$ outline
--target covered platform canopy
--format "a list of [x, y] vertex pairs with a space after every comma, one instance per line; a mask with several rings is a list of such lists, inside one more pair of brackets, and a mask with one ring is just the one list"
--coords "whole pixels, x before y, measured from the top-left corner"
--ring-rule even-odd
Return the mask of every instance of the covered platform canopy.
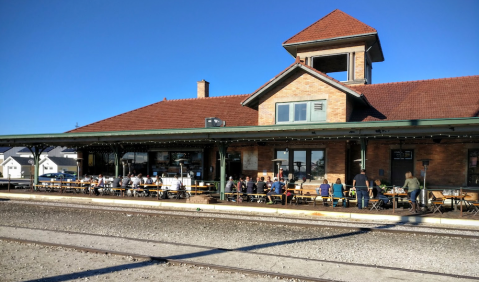
[[[282, 125], [202, 128], [157, 129], [149, 130], [66, 133], [11, 135], [0, 135], [0, 146], [23, 146], [29, 148], [34, 156], [35, 166], [35, 183], [37, 183], [40, 154], [47, 148], [51, 146], [61, 146], [78, 149], [86, 149], [91, 151], [104, 150], [112, 151], [115, 155], [116, 176], [120, 172], [121, 154], [134, 147], [141, 147], [146, 149], [150, 147], [193, 146], [199, 147], [212, 146], [217, 146], [220, 154], [221, 189], [224, 189], [225, 173], [225, 161], [226, 149], [232, 144], [239, 142], [245, 143], [252, 142], [269, 142], [339, 140], [361, 140], [361, 150], [366, 150], [366, 141], [370, 138], [380, 139], [405, 138], [422, 138], [426, 139], [441, 138], [466, 138], [477, 141], [479, 140], [479, 117], [464, 118], [432, 119], [412, 120], [355, 122], [294, 124]], [[360, 155], [365, 159], [365, 154]]]

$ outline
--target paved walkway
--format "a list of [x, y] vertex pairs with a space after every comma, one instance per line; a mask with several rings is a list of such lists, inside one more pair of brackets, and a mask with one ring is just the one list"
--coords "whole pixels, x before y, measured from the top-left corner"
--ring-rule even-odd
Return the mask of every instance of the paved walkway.
[[245, 202], [240, 204], [224, 201], [214, 204], [207, 205], [203, 204], [191, 204], [185, 203], [185, 200], [157, 200], [154, 198], [139, 198], [108, 196], [90, 196], [82, 194], [77, 194], [67, 193], [63, 194], [57, 193], [32, 193], [28, 190], [13, 190], [10, 192], [0, 192], [0, 198], [7, 199], [72, 202], [81, 203], [89, 203], [118, 206], [127, 206], [158, 207], [172, 209], [185, 209], [194, 210], [198, 209], [221, 212], [232, 213], [245, 213], [264, 214], [285, 216], [289, 215], [304, 216], [333, 219], [338, 219], [358, 221], [375, 221], [397, 223], [432, 224], [446, 227], [461, 226], [479, 227], [479, 216], [473, 216], [472, 214], [464, 212], [462, 217], [460, 217], [460, 212], [450, 211], [443, 214], [433, 214], [429, 213], [421, 215], [412, 215], [407, 210], [397, 209], [394, 214], [391, 209], [378, 211], [362, 210], [353, 207], [347, 208], [339, 208], [325, 207], [322, 205], [281, 205], [269, 205]]

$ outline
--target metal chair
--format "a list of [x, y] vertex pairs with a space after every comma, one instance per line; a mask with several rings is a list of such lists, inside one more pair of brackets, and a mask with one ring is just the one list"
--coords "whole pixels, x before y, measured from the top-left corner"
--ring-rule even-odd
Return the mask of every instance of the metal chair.
[[382, 200], [374, 198], [372, 198], [368, 201], [371, 203], [372, 203], [372, 208], [371, 206], [370, 210], [376, 209], [375, 210], [379, 211], [381, 207]]

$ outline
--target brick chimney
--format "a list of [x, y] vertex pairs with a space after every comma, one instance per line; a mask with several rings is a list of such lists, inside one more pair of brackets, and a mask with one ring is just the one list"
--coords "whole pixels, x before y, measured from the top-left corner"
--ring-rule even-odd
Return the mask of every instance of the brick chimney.
[[209, 82], [208, 82], [203, 79], [203, 80], [197, 82], [197, 98], [204, 98], [209, 97]]

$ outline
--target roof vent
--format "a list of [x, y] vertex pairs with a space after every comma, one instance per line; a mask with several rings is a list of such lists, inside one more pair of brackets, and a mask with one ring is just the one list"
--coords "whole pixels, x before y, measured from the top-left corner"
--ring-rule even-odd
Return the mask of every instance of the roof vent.
[[213, 117], [208, 117], [210, 118], [205, 118], [205, 126], [206, 128], [213, 127], [218, 127], [225, 126], [226, 122], [221, 120], [221, 119]]

